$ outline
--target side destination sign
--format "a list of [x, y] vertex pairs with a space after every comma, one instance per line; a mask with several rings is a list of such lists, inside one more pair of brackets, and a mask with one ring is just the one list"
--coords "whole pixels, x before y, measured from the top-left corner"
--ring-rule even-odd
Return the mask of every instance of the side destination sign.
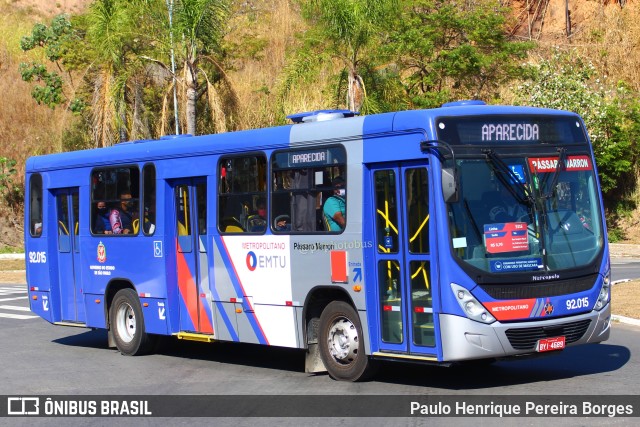
[[326, 150], [303, 151], [292, 152], [288, 153], [288, 166], [303, 166], [326, 165], [332, 163], [331, 154], [330, 150]]

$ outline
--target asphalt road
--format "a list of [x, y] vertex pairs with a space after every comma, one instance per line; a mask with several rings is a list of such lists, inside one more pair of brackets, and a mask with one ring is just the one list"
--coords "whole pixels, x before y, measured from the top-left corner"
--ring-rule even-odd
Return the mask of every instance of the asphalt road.
[[[296, 350], [227, 343], [205, 344], [168, 339], [156, 354], [142, 357], [127, 357], [106, 346], [106, 332], [75, 328], [54, 326], [15, 307], [28, 307], [25, 285], [0, 286], [0, 363], [2, 375], [0, 395], [175, 395], [332, 395], [345, 396], [370, 395], [474, 396], [479, 395], [579, 395], [605, 396], [621, 394], [640, 396], [640, 327], [614, 323], [611, 339], [604, 343], [573, 348], [542, 358], [501, 361], [490, 366], [449, 368], [398, 363], [384, 364], [373, 381], [355, 384], [335, 381], [325, 375], [304, 374], [304, 355]], [[63, 419], [9, 419], [12, 425], [156, 425], [160, 422], [170, 425], [202, 424], [204, 419], [113, 419]], [[361, 418], [330, 418], [334, 411], [328, 406], [326, 417], [297, 419], [216, 419], [207, 421], [210, 426], [232, 423], [237, 426], [250, 425], [371, 425], [384, 424]], [[471, 419], [396, 418], [383, 420], [385, 425], [468, 425]], [[617, 425], [635, 425], [638, 419], [568, 418], [564, 425], [599, 425], [612, 421]], [[523, 425], [523, 420], [482, 418], [482, 425]], [[524, 425], [543, 425], [559, 419], [527, 418]], [[18, 314], [26, 317], [8, 317], [1, 314]]]
[[611, 258], [612, 268], [612, 281], [614, 282], [624, 280], [640, 279], [640, 259], [634, 258]]

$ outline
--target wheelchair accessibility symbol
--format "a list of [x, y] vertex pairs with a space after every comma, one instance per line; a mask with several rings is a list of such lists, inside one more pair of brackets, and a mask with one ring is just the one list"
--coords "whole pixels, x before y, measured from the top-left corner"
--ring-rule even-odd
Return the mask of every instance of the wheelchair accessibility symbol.
[[153, 242], [154, 248], [154, 257], [162, 257], [163, 255], [162, 245], [162, 241], [155, 241]]

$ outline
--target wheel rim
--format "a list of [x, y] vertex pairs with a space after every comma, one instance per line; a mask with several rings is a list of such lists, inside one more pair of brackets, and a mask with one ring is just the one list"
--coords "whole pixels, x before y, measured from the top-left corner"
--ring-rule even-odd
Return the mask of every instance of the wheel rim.
[[336, 361], [342, 364], [348, 364], [352, 362], [356, 359], [358, 350], [359, 342], [357, 328], [349, 319], [343, 317], [337, 319], [332, 325], [329, 331], [328, 338], [328, 342], [329, 352]]
[[137, 325], [134, 311], [131, 305], [127, 303], [122, 303], [119, 307], [116, 316], [116, 320], [117, 332], [119, 336], [124, 342], [128, 343], [132, 341], [134, 336], [136, 332]]

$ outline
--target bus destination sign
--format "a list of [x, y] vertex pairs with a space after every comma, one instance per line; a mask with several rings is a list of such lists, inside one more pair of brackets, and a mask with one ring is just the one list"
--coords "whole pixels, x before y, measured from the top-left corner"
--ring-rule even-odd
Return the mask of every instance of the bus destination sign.
[[436, 126], [438, 139], [454, 145], [513, 145], [548, 144], [561, 145], [586, 143], [587, 139], [584, 128], [578, 119], [569, 115], [565, 116], [559, 115], [548, 116], [540, 115], [504, 115], [488, 116], [484, 115], [480, 117], [444, 117], [437, 120]]
[[506, 123], [502, 124], [486, 124], [482, 125], [482, 141], [487, 141], [491, 142], [498, 141], [535, 141], [540, 139], [540, 132], [538, 124], [514, 123]]
[[322, 150], [306, 151], [292, 152], [288, 153], [288, 166], [292, 167], [295, 166], [317, 166], [331, 164], [331, 151], [326, 149]]

